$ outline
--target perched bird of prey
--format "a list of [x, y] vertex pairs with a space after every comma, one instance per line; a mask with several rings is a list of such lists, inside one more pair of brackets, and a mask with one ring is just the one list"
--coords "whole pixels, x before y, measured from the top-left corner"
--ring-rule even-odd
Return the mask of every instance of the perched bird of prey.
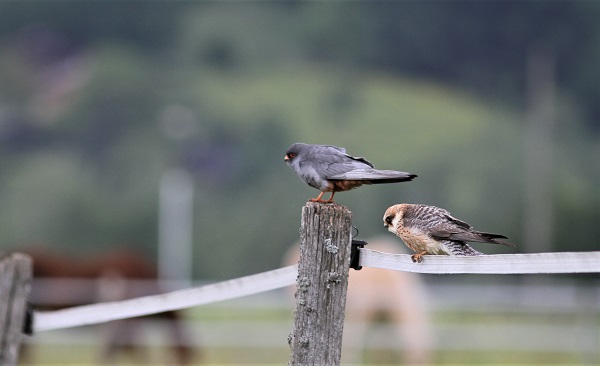
[[393, 205], [387, 209], [383, 217], [384, 225], [388, 230], [401, 238], [408, 247], [416, 253], [411, 256], [413, 262], [422, 262], [422, 255], [429, 254], [436, 255], [475, 256], [484, 254], [468, 246], [465, 242], [477, 242], [498, 244], [515, 247], [514, 244], [500, 240], [509, 238], [501, 235], [476, 231], [467, 223], [455, 218], [446, 210], [438, 207], [418, 204], [403, 204]]
[[[409, 181], [418, 176], [410, 173], [390, 170], [379, 170], [374, 168], [373, 164], [361, 157], [354, 157], [347, 154], [345, 148], [325, 145], [316, 145], [301, 143], [295, 143], [287, 151], [284, 160], [306, 184], [321, 191], [318, 197], [311, 199], [311, 202], [332, 203], [335, 192], [349, 190], [367, 184], [391, 183]], [[322, 197], [325, 192], [332, 192], [329, 200], [323, 200]]]

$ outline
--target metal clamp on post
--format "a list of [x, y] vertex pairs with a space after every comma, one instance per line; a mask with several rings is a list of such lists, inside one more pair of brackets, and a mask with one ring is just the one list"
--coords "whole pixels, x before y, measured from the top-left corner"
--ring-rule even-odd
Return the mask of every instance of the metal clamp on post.
[[359, 249], [364, 247], [364, 246], [368, 244], [366, 241], [352, 239], [351, 246], [351, 257], [350, 268], [352, 268], [357, 271], [362, 269], [362, 266], [360, 266], [360, 253]]
[[27, 302], [26, 305], [25, 319], [23, 321], [23, 326], [22, 333], [23, 333], [30, 336], [33, 335], [34, 310], [34, 309], [33, 305], [29, 302]]

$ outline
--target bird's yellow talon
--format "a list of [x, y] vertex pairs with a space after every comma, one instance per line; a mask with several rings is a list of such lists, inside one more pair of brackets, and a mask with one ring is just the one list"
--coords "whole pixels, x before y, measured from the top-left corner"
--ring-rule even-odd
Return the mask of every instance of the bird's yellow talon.
[[420, 252], [422, 253], [413, 254], [411, 257], [413, 263], [421, 263], [423, 259], [422, 258], [423, 255], [427, 253], [425, 252]]

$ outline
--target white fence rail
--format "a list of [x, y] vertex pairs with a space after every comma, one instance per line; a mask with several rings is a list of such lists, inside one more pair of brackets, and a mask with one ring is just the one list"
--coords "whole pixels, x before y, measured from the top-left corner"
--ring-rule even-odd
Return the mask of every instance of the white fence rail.
[[297, 271], [296, 266], [290, 266], [279, 269], [204, 286], [157, 295], [147, 296], [133, 299], [79, 306], [61, 310], [35, 313], [33, 328], [34, 332], [107, 322], [114, 320], [140, 316], [180, 309], [231, 299], [263, 292], [291, 285], [295, 282]]
[[532, 274], [541, 273], [545, 274], [560, 273], [589, 273], [600, 272], [600, 252], [566, 252], [523, 254], [505, 254], [457, 257], [441, 256], [424, 256], [422, 263], [413, 263], [410, 255], [402, 254], [390, 254], [367, 249], [360, 249], [360, 266], [420, 273], [439, 274]]

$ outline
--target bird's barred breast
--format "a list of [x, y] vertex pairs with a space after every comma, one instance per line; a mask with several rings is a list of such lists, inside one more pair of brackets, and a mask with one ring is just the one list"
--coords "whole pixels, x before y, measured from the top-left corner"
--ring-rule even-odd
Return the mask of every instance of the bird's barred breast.
[[408, 247], [415, 252], [419, 253], [420, 252], [425, 251], [430, 254], [446, 254], [441, 244], [436, 240], [432, 238], [424, 232], [416, 228], [410, 228], [402, 227], [398, 229], [398, 234]]

